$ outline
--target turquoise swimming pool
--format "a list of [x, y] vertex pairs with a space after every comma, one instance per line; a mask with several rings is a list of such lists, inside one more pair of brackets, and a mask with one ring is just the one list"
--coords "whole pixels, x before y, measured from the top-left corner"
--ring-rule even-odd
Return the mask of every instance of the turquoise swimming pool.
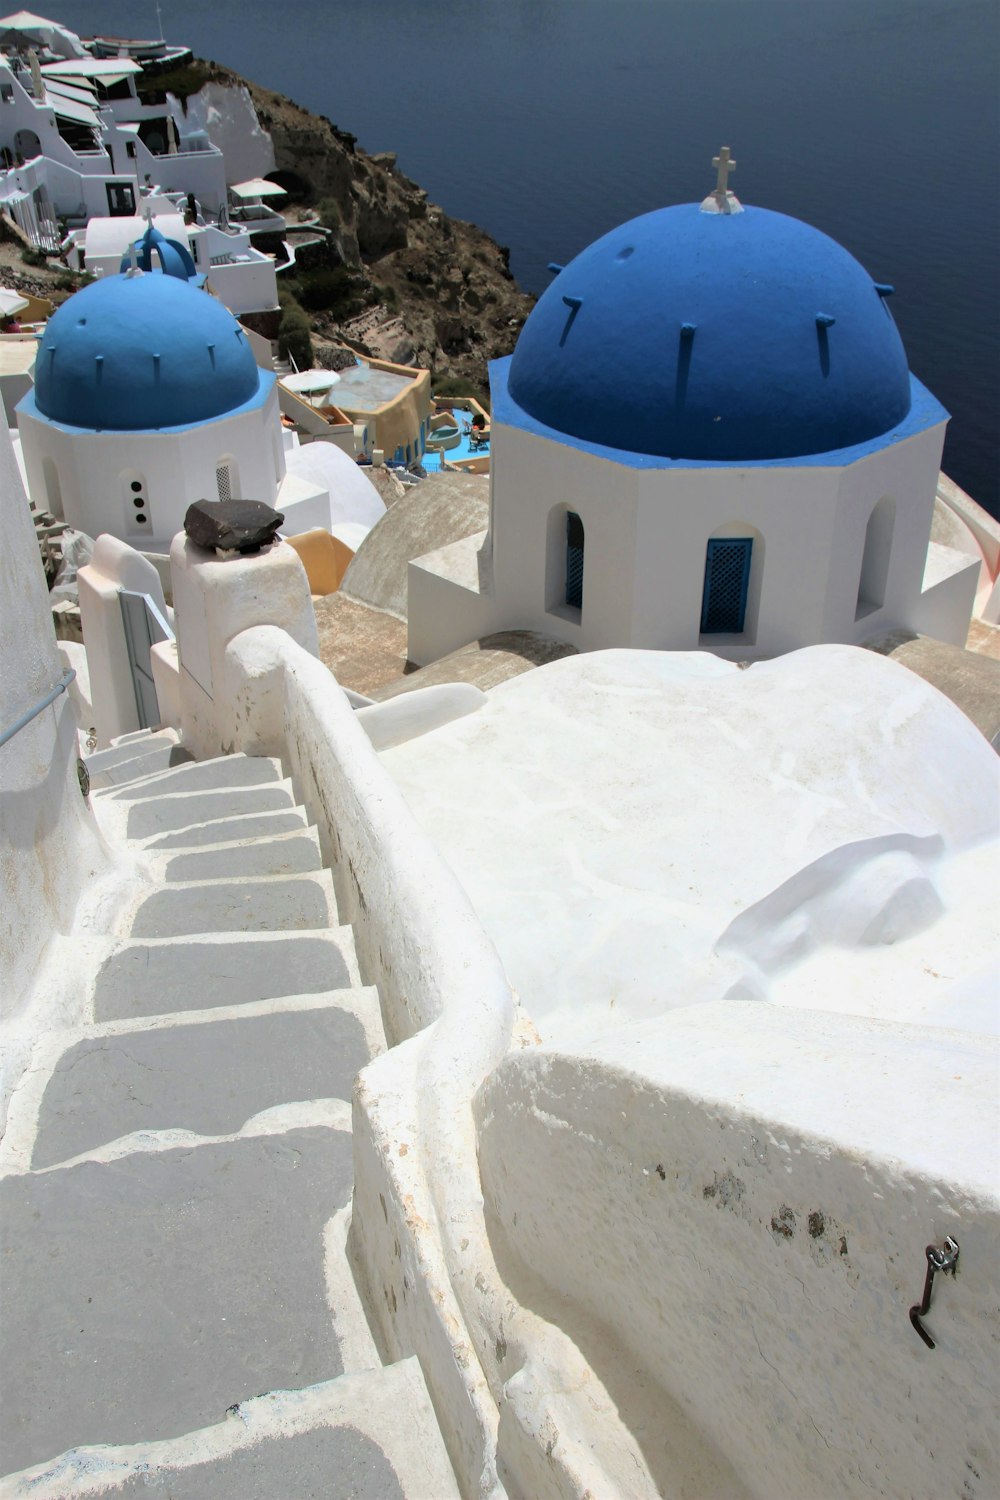
[[[447, 463], [451, 464], [465, 459], [489, 456], [490, 446], [488, 441], [484, 444], [473, 449], [471, 443], [471, 431], [472, 413], [460, 408], [455, 408], [454, 412], [459, 430], [459, 442], [454, 446], [448, 447], [444, 456]], [[421, 461], [424, 468], [428, 473], [441, 471], [441, 454], [427, 447]]]

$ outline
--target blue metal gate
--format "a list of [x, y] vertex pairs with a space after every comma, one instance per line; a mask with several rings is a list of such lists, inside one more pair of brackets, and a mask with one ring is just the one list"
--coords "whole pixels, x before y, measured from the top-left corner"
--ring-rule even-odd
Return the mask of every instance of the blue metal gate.
[[708, 540], [701, 618], [701, 633], [743, 633], [744, 627], [753, 542], [752, 538], [719, 538]]
[[584, 529], [582, 521], [577, 513], [570, 511], [567, 515], [566, 538], [566, 573], [565, 604], [574, 608], [582, 609], [584, 561]]

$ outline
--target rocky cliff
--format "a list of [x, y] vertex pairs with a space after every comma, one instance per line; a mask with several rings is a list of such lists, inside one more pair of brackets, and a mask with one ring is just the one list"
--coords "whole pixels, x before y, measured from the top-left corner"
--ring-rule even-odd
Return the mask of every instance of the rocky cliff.
[[[311, 318], [319, 360], [323, 359], [322, 341], [344, 339], [365, 354], [432, 367], [438, 380], [454, 376], [484, 390], [487, 360], [510, 352], [533, 300], [518, 288], [509, 271], [507, 251], [476, 226], [452, 218], [427, 200], [427, 193], [400, 171], [392, 154], [369, 155], [359, 149], [353, 136], [272, 91], [246, 83], [259, 118], [274, 143], [275, 169], [270, 175], [290, 191], [289, 221], [298, 213], [317, 212], [329, 233], [322, 245], [309, 245], [298, 252], [298, 264], [285, 282], [298, 296]], [[216, 67], [214, 77], [236, 86], [246, 81]]]

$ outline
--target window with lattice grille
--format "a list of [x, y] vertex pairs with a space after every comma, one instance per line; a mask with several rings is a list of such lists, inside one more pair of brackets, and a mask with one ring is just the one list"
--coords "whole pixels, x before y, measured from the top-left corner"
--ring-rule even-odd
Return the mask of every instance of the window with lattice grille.
[[218, 497], [220, 501], [229, 501], [232, 497], [232, 486], [231, 469], [227, 463], [216, 467], [216, 474]]
[[569, 511], [566, 518], [566, 575], [565, 602], [567, 606], [582, 610], [584, 560], [584, 529], [582, 521], [578, 514]]
[[721, 633], [740, 634], [744, 630], [753, 542], [752, 538], [727, 538], [714, 538], [708, 541], [700, 628], [702, 634]]

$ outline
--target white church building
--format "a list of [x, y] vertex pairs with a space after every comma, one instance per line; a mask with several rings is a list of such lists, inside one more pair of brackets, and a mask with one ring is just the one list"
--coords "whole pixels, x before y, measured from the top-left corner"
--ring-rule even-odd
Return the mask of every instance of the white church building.
[[222, 304], [186, 279], [194, 268], [185, 247], [178, 246], [174, 274], [133, 269], [88, 285], [62, 305], [48, 322], [35, 363], [35, 384], [18, 406], [18, 424], [30, 495], [35, 503], [93, 538], [105, 531], [143, 550], [166, 553], [194, 500], [239, 497], [262, 501], [283, 511], [288, 533], [331, 524], [329, 490], [308, 477], [287, 473], [275, 374], [259, 367], [244, 329]]
[[729, 153], [723, 147], [716, 190], [700, 204], [676, 205], [641, 216], [600, 238], [557, 273], [525, 324], [513, 355], [490, 365], [493, 417], [489, 530], [410, 563], [409, 656], [421, 665], [492, 631], [527, 627], [586, 650], [625, 646], [669, 650], [706, 649], [733, 660], [762, 658], [823, 641], [854, 643], [891, 628], [906, 628], [963, 645], [976, 587], [976, 564], [929, 539], [948, 413], [909, 371], [904, 348], [887, 303], [893, 287], [876, 283], [845, 249], [806, 223], [766, 209], [742, 206], [728, 187]]

